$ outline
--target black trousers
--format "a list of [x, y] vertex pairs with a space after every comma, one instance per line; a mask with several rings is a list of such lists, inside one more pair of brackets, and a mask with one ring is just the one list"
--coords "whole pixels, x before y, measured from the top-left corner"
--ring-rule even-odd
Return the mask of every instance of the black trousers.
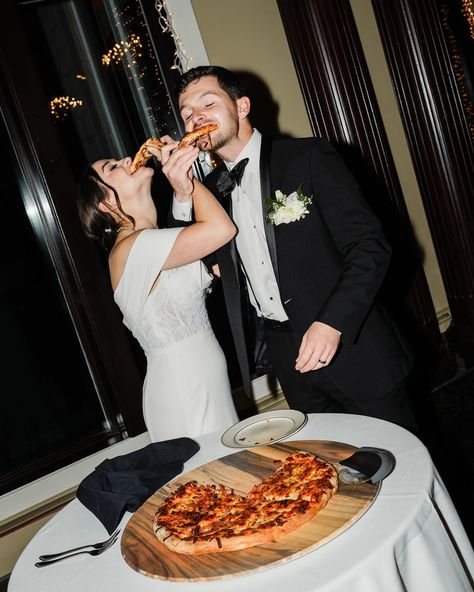
[[296, 359], [298, 355], [300, 344], [300, 339], [296, 333], [287, 329], [281, 330], [265, 327], [265, 339], [269, 358], [290, 408], [295, 409], [308, 413], [342, 412], [369, 416], [389, 421], [416, 432], [417, 428], [404, 381], [398, 384], [386, 394], [374, 393], [372, 397], [368, 392], [367, 397], [362, 400], [356, 400], [338, 388], [328, 376], [325, 368], [319, 370], [302, 373], [295, 369]]

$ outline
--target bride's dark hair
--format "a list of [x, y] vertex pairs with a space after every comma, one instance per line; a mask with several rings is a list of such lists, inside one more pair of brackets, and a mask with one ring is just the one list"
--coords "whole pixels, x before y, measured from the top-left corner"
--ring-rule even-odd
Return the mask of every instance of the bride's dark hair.
[[134, 227], [135, 223], [134, 218], [126, 214], [122, 209], [118, 193], [113, 187], [104, 182], [91, 165], [88, 165], [82, 175], [79, 181], [79, 193], [77, 202], [77, 206], [82, 226], [85, 233], [88, 237], [99, 241], [102, 246], [109, 252], [114, 244], [118, 232], [121, 226], [110, 213], [104, 212], [99, 209], [99, 204], [107, 198], [106, 187], [114, 193], [118, 209], [124, 219], [130, 221]]

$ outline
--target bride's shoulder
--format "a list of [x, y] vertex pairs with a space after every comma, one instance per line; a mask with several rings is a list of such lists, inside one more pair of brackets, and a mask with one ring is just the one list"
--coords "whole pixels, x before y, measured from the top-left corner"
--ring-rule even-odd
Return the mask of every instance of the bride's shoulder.
[[142, 231], [135, 231], [128, 235], [118, 239], [109, 253], [108, 262], [112, 286], [114, 290], [118, 284], [123, 273], [131, 251], [135, 243]]

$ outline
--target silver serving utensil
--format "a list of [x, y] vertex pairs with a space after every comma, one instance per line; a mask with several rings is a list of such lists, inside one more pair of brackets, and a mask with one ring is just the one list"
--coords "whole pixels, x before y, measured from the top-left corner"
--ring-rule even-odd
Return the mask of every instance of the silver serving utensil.
[[361, 472], [351, 468], [342, 466], [341, 464], [336, 462], [330, 463], [335, 467], [338, 474], [338, 480], [342, 483], [349, 485], [358, 485], [362, 483], [369, 482], [371, 478], [367, 475]]
[[373, 447], [360, 447], [353, 455], [337, 463], [333, 463], [336, 467], [338, 471], [338, 477], [341, 482], [348, 484], [358, 484], [370, 481], [373, 485], [387, 477], [393, 470], [396, 464], [395, 458], [391, 452], [384, 449]]
[[54, 554], [41, 555], [39, 558], [40, 562], [35, 564], [38, 568], [44, 564], [53, 563], [67, 557], [83, 553], [88, 553], [92, 555], [98, 555], [109, 548], [117, 539], [121, 529], [118, 529], [105, 541], [94, 544], [85, 545]]
[[339, 461], [335, 461], [327, 458], [318, 453], [317, 456], [329, 463], [335, 468], [338, 474], [338, 480], [347, 485], [358, 485], [367, 482], [375, 484], [381, 481], [393, 471], [396, 463], [394, 455], [389, 451], [384, 449], [372, 447], [360, 447], [356, 452], [347, 458]]

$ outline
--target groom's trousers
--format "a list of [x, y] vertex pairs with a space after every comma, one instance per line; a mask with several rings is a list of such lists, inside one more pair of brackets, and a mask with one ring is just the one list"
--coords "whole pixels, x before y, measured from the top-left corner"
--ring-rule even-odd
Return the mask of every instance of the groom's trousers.
[[281, 328], [272, 328], [266, 324], [265, 329], [265, 339], [269, 358], [290, 408], [295, 409], [308, 413], [343, 412], [370, 416], [393, 422], [412, 431], [417, 431], [415, 420], [410, 405], [404, 380], [394, 386], [387, 393], [373, 393], [367, 392], [365, 397], [357, 399], [342, 391], [328, 376], [326, 368], [302, 373], [295, 369], [301, 340], [297, 333], [289, 329], [287, 324]]

